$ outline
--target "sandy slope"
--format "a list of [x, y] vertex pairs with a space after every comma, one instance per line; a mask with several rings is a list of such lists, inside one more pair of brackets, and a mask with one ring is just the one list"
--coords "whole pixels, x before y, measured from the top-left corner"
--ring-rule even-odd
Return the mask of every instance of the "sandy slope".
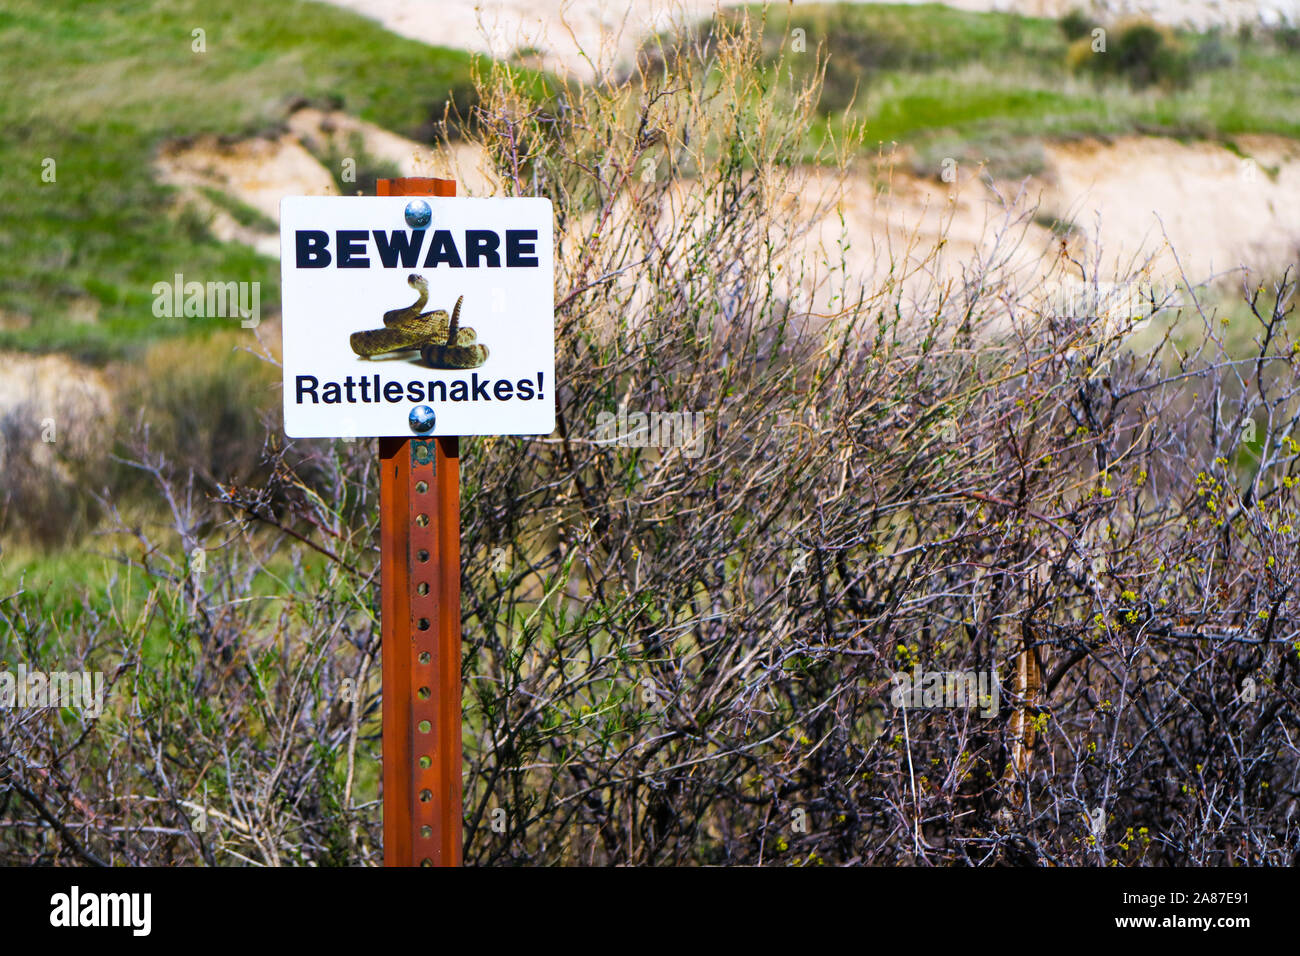
[[[1028, 184], [1024, 195], [1048, 216], [1073, 222], [1085, 233], [1097, 237], [1116, 262], [1156, 250], [1163, 270], [1177, 269], [1169, 250], [1177, 249], [1187, 273], [1199, 279], [1243, 264], [1269, 275], [1286, 265], [1300, 248], [1300, 227], [1291, 211], [1300, 207], [1300, 165], [1294, 144], [1262, 136], [1240, 144], [1256, 161], [1252, 164], [1213, 144], [1181, 144], [1172, 140], [1128, 137], [1108, 145], [1094, 141], [1046, 146], [1046, 170]], [[719, 0], [354, 0], [327, 0], [376, 19], [398, 33], [427, 42], [505, 55], [528, 48], [546, 65], [588, 75], [627, 56], [642, 38], [675, 22], [688, 22], [709, 15]], [[940, 227], [948, 231], [951, 253], [975, 251], [1000, 211], [992, 191], [972, 176], [957, 190], [894, 171], [888, 197], [878, 197], [874, 175], [850, 179], [843, 205], [857, 249], [867, 249], [899, 234], [938, 240]], [[1139, 12], [1165, 22], [1202, 28], [1251, 22], [1300, 22], [1300, 0], [946, 0], [950, 6], [971, 10], [996, 10], [1055, 16], [1086, 5], [1102, 20]], [[418, 147], [383, 134], [371, 150], [395, 159], [412, 172], [455, 174], [468, 194], [491, 193], [476, 158], [463, 150], [449, 161], [427, 155], [414, 160]], [[304, 114], [296, 132], [322, 118]], [[1017, 189], [1005, 183], [1003, 193]]]
[[[670, 23], [700, 19], [714, 10], [716, 0], [324, 0], [377, 20], [395, 33], [431, 44], [490, 53], [501, 57], [520, 50], [536, 51], [540, 62], [553, 69], [562, 67], [587, 76], [628, 56], [641, 38], [667, 27]], [[1017, 11], [1025, 14], [1057, 16], [1075, 7], [1091, 6], [1105, 17], [1141, 12], [1163, 22], [1205, 28], [1215, 25], [1235, 26], [1243, 22], [1275, 23], [1284, 18], [1300, 23], [1300, 0], [947, 0], [949, 6], [976, 11]], [[913, 3], [926, 0], [890, 0], [894, 2]]]
[[[1021, 206], [1038, 205], [1041, 219], [1074, 223], [1081, 239], [1097, 239], [1117, 265], [1145, 253], [1158, 253], [1161, 271], [1177, 270], [1173, 249], [1189, 275], [1198, 280], [1244, 265], [1266, 276], [1282, 270], [1300, 248], [1300, 144], [1276, 137], [1241, 137], [1237, 144], [1253, 158], [1247, 160], [1215, 144], [1133, 136], [1106, 143], [1094, 140], [1044, 145], [1045, 170], [1024, 184]], [[222, 189], [275, 220], [281, 195], [335, 193], [334, 181], [303, 144], [318, 152], [331, 137], [340, 145], [359, 133], [369, 153], [392, 161], [407, 175], [441, 175], [457, 179], [462, 195], [491, 195], [496, 191], [485, 162], [470, 145], [458, 145], [452, 153], [436, 151], [342, 113], [303, 109], [290, 116], [288, 132], [275, 139], [226, 144], [204, 139], [165, 147], [157, 162], [161, 179], [190, 188], [204, 185]], [[958, 186], [913, 176], [901, 162], [889, 170], [864, 167], [848, 178], [840, 203], [854, 248], [863, 252], [853, 265], [869, 276], [873, 262], [864, 253], [910, 236], [923, 248], [947, 234], [950, 260], [978, 251], [1004, 214], [1000, 196], [1016, 196], [1022, 183], [985, 183], [978, 170], [962, 169]], [[271, 234], [251, 235], [231, 229], [229, 236], [278, 255], [278, 238]], [[831, 176], [824, 170], [808, 170], [815, 195], [831, 189]], [[1035, 254], [1050, 254], [1051, 238], [1046, 229], [1030, 229], [1041, 247]], [[881, 177], [888, 177], [889, 189], [879, 190]]]
[[714, 9], [715, 0], [453, 0], [325, 0], [375, 19], [396, 33], [431, 44], [483, 52], [502, 58], [520, 50], [536, 51], [541, 62], [550, 68], [565, 67], [584, 77], [612, 64], [635, 48], [640, 39], [674, 23], [689, 22], [705, 17]]

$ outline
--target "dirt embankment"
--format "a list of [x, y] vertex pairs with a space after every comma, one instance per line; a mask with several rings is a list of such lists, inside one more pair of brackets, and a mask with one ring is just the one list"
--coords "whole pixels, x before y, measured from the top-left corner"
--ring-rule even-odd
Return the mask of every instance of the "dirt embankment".
[[[160, 151], [154, 166], [159, 180], [179, 189], [178, 206], [193, 205], [209, 220], [212, 233], [220, 240], [241, 242], [268, 256], [279, 256], [279, 233], [272, 227], [278, 223], [280, 199], [289, 195], [339, 195], [336, 174], [347, 183], [343, 162], [351, 161], [354, 173], [362, 158], [391, 164], [404, 176], [438, 176], [455, 178], [467, 195], [490, 195], [494, 188], [476, 154], [463, 147], [449, 151], [436, 151], [344, 113], [305, 107], [290, 114], [285, 132], [279, 135], [232, 142], [210, 136], [167, 143]], [[213, 191], [234, 199], [264, 217], [262, 226], [242, 220], [212, 199]], [[339, 170], [327, 169], [321, 158], [331, 158], [340, 164]]]
[[[955, 183], [913, 175], [902, 154], [889, 163], [864, 164], [846, 178], [836, 204], [849, 240], [848, 266], [866, 279], [879, 259], [906, 247], [923, 256], [945, 239], [945, 259], [956, 265], [994, 242], [1009, 210], [1037, 209], [1019, 257], [1056, 256], [1061, 233], [1083, 248], [1099, 245], [1118, 274], [1130, 263], [1153, 254], [1153, 270], [1171, 275], [1183, 270], [1197, 282], [1244, 267], [1265, 277], [1278, 273], [1300, 253], [1300, 144], [1277, 137], [1242, 137], [1235, 152], [1214, 143], [1131, 136], [1105, 142], [1093, 139], [1044, 145], [1044, 170], [1023, 182], [991, 182], [979, 168], [958, 167]], [[466, 143], [447, 151], [432, 149], [341, 113], [302, 108], [290, 117], [288, 131], [277, 138], [228, 143], [207, 139], [169, 145], [158, 158], [159, 176], [183, 189], [186, 200], [211, 204], [199, 187], [219, 190], [274, 221], [283, 195], [338, 194], [334, 178], [316, 156], [343, 156], [357, 144], [370, 156], [389, 161], [404, 174], [456, 178], [462, 196], [494, 195], [499, 187], [484, 158]], [[246, 242], [269, 255], [279, 255], [277, 234], [241, 225], [221, 209], [215, 209], [214, 230], [222, 237]], [[806, 170], [814, 199], [824, 200], [838, 186], [838, 177], [823, 169]], [[813, 224], [814, 243], [824, 244], [828, 254], [838, 246], [839, 216]]]
[[[887, 174], [888, 187], [881, 189], [881, 170], [849, 178], [841, 204], [849, 237], [857, 249], [897, 248], [899, 237], [907, 237], [924, 253], [944, 238], [948, 257], [960, 263], [992, 246], [1009, 210], [1034, 210], [1019, 257], [1056, 257], [1062, 236], [1077, 257], [1101, 251], [1105, 280], [1122, 277], [1132, 265], [1150, 259], [1150, 273], [1173, 278], [1184, 272], [1191, 281], [1232, 281], [1243, 268], [1262, 278], [1275, 276], [1300, 256], [1300, 221], [1293, 213], [1300, 205], [1300, 144], [1278, 137], [1241, 137], [1237, 153], [1211, 142], [1186, 143], [1166, 138], [1131, 136], [1105, 142], [1093, 139], [1044, 145], [1045, 163], [1042, 173], [1019, 182], [992, 182], [977, 169], [958, 169], [956, 184], [918, 178], [895, 165]], [[868, 270], [868, 260], [859, 258], [859, 268]]]
[[[432, 45], [483, 52], [496, 57], [520, 56], [550, 70], [566, 70], [579, 77], [588, 77], [629, 58], [643, 39], [678, 23], [692, 23], [709, 16], [718, 6], [717, 0], [478, 0], [472, 3], [448, 3], [425, 0], [325, 0], [375, 20], [393, 32]], [[1300, 20], [1300, 5], [1294, 0], [946, 0], [946, 5], [975, 12], [1018, 12], [1026, 15], [1058, 17], [1076, 8], [1090, 9], [1101, 20], [1139, 13], [1161, 22], [1204, 30], [1217, 25], [1232, 29], [1243, 23], [1273, 24]], [[920, 3], [934, 0], [888, 0], [888, 2]], [[861, 3], [885, 0], [847, 0]]]
[[[35, 490], [23, 485], [39, 485], [42, 499], [73, 482], [73, 469], [79, 462], [101, 458], [112, 438], [108, 427], [114, 412], [113, 393], [104, 374], [60, 355], [35, 356], [5, 352], [0, 354], [0, 464], [4, 487], [0, 488], [0, 506], [11, 506], [11, 493]], [[19, 494], [25, 504], [33, 496]]]

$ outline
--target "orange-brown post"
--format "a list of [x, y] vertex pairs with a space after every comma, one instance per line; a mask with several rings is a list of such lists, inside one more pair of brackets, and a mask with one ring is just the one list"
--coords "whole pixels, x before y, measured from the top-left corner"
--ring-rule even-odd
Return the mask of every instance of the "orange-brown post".
[[[380, 438], [380, 511], [381, 559], [383, 818], [385, 866], [441, 865], [458, 866], [461, 862], [462, 840], [459, 456], [458, 437], [400, 438]], [[379, 179], [377, 195], [455, 196], [455, 181], [426, 178]]]

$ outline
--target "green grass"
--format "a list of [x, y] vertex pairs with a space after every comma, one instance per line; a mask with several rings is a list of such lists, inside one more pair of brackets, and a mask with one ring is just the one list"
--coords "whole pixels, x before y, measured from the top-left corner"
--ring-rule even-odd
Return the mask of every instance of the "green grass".
[[[22, 607], [31, 618], [44, 622], [47, 640], [57, 642], [93, 628], [99, 618], [113, 618], [126, 631], [145, 623], [152, 591], [158, 608], [147, 621], [142, 648], [146, 664], [156, 664], [177, 636], [179, 623], [189, 618], [185, 594], [179, 582], [168, 584], [132, 564], [131, 543], [122, 537], [100, 536], [78, 545], [52, 550], [6, 544], [0, 552], [0, 617]], [[262, 613], [249, 617], [271, 633], [288, 595], [315, 593], [328, 584], [331, 571], [325, 558], [304, 549], [296, 563], [286, 550], [274, 553], [261, 564], [238, 599], [262, 603]], [[10, 628], [0, 628], [0, 660], [11, 659], [21, 650], [6, 642], [14, 634]], [[218, 552], [209, 555], [212, 566], [208, 574], [220, 574]], [[186, 567], [186, 556], [176, 549], [171, 554], [181, 568]]]
[[[449, 97], [462, 106], [469, 101], [471, 55], [399, 38], [366, 19], [324, 4], [287, 0], [255, 6], [231, 0], [134, 0], [90, 5], [75, 0], [19, 0], [0, 12], [0, 62], [4, 63], [5, 89], [0, 98], [0, 252], [4, 260], [0, 309], [32, 317], [30, 328], [0, 332], [0, 348], [67, 352], [92, 362], [124, 357], [147, 341], [188, 328], [178, 322], [161, 331], [152, 314], [152, 285], [180, 271], [201, 281], [261, 281], [264, 307], [278, 303], [278, 264], [239, 245], [216, 242], [198, 218], [169, 216], [170, 191], [156, 182], [151, 163], [159, 145], [170, 138], [208, 134], [238, 137], [274, 130], [296, 97], [338, 107], [402, 134], [426, 138]], [[65, 321], [70, 303], [87, 294], [99, 303], [99, 321], [78, 326]], [[41, 182], [42, 162], [47, 156], [56, 162], [56, 183]], [[192, 30], [206, 31], [206, 53], [192, 52]], [[196, 327], [229, 323], [227, 319], [190, 319]]]
[[[811, 76], [821, 55], [827, 59], [819, 122], [810, 134], [809, 156], [830, 137], [841, 138], [847, 123], [865, 127], [864, 144], [873, 152], [894, 142], [913, 147], [921, 158], [918, 166], [936, 173], [944, 155], [967, 161], [989, 160], [994, 173], [1023, 174], [1024, 154], [1044, 138], [1148, 133], [1223, 140], [1246, 133], [1271, 133], [1300, 138], [1300, 53], [1277, 36], [1205, 36], [1179, 32], [1174, 35], [1193, 63], [1189, 82], [1136, 88], [1123, 78], [1071, 72], [1066, 65], [1067, 38], [1056, 20], [1005, 14], [976, 14], [933, 5], [859, 5], [773, 6], [764, 24], [764, 48], [773, 63], [782, 55], [795, 76]], [[1196, 51], [1209, 44], [1236, 57], [1235, 65], [1223, 68], [1197, 67]], [[794, 29], [804, 29], [805, 53], [794, 52]], [[1115, 43], [1112, 27], [1108, 49]]]

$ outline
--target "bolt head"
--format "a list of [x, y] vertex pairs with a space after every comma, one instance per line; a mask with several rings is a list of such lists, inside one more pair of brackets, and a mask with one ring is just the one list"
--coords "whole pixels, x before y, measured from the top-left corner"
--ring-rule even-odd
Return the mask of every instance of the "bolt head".
[[409, 202], [405, 208], [405, 221], [414, 229], [424, 229], [430, 225], [432, 214], [430, 205], [426, 201], [417, 199]]
[[413, 431], [422, 434], [429, 432], [435, 427], [436, 417], [434, 410], [426, 405], [418, 405], [410, 412], [408, 420]]

